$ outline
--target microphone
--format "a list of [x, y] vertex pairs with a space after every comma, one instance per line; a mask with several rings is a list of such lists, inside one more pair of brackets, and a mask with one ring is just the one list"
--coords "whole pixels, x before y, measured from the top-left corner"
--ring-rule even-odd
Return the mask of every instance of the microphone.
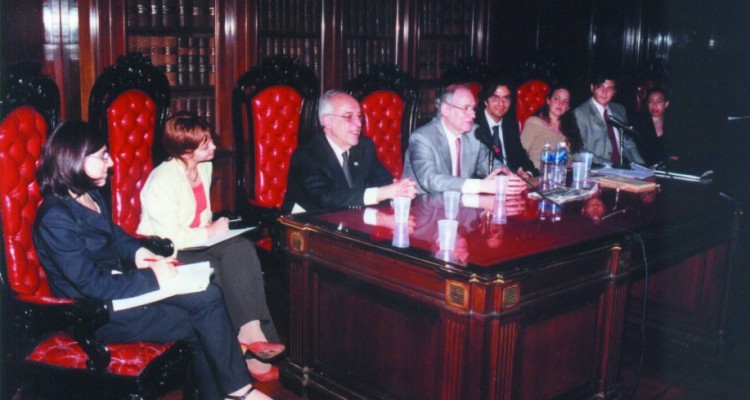
[[495, 154], [499, 154], [500, 148], [494, 144], [494, 139], [493, 141], [492, 136], [482, 129], [475, 129], [475, 137], [482, 143], [486, 146]]
[[[485, 145], [488, 149], [496, 154], [499, 152], [499, 148], [496, 147], [492, 138], [489, 134], [482, 129], [475, 129], [475, 138]], [[494, 167], [494, 158], [492, 154], [489, 155], [488, 166], [489, 170], [492, 171]]]
[[625, 130], [632, 132], [634, 131], [633, 127], [620, 120], [614, 116], [608, 113], [607, 117], [607, 121], [613, 125], [614, 125], [619, 128]]

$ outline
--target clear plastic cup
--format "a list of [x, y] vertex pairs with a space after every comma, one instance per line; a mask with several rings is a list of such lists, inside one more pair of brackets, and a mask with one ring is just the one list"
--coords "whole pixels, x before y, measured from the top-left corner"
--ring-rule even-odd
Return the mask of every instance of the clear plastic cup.
[[458, 213], [461, 193], [457, 191], [447, 191], [443, 193], [445, 216], [446, 219], [456, 219]]
[[400, 248], [405, 248], [409, 247], [409, 228], [408, 223], [396, 223], [394, 226], [392, 242], [392, 246]]
[[588, 174], [586, 168], [586, 162], [573, 162], [572, 165], [572, 178], [573, 182], [579, 182], [588, 179]]
[[403, 223], [407, 223], [409, 215], [411, 199], [407, 197], [397, 197], [393, 199], [394, 217], [396, 224]]
[[578, 160], [585, 163], [586, 177], [587, 180], [591, 169], [593, 157], [593, 153], [589, 152], [582, 152], [578, 154]]
[[458, 222], [455, 220], [449, 220], [438, 220], [438, 229], [439, 249], [445, 251], [453, 251], [455, 248], [455, 244], [457, 232]]

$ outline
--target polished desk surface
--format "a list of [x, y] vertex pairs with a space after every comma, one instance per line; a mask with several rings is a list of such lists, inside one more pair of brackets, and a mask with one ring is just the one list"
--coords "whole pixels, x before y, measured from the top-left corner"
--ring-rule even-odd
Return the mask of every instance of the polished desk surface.
[[[449, 265], [458, 272], [462, 271], [479, 275], [512, 274], [520, 269], [532, 267], [543, 261], [555, 258], [561, 251], [599, 244], [610, 245], [629, 235], [651, 231], [682, 222], [698, 220], [714, 215], [732, 213], [734, 208], [730, 201], [723, 199], [712, 185], [671, 181], [660, 181], [660, 188], [644, 193], [633, 193], [602, 188], [585, 200], [567, 202], [560, 207], [547, 200], [532, 199], [526, 193], [506, 198], [507, 222], [500, 224], [492, 222], [493, 195], [478, 195], [479, 207], [460, 206], [457, 218], [459, 224], [456, 250], [450, 254], [437, 251], [438, 221], [445, 218], [442, 194], [421, 195], [412, 201], [410, 212], [409, 248], [399, 248], [392, 245], [394, 220], [392, 206], [388, 203], [372, 206], [322, 213], [312, 213], [289, 216], [284, 219], [338, 234], [379, 247], [383, 250]], [[377, 216], [375, 224], [364, 222], [364, 215], [367, 208], [374, 210]]]
[[393, 210], [390, 204], [320, 213], [309, 213], [283, 217], [280, 222], [288, 228], [286, 238], [291, 310], [289, 357], [281, 378], [317, 398], [464, 398], [468, 399], [601, 398], [616, 397], [624, 331], [627, 321], [643, 318], [637, 306], [643, 303], [643, 290], [649, 290], [649, 326], [680, 343], [719, 345], [722, 336], [726, 302], [722, 301], [731, 274], [727, 261], [732, 240], [735, 207], [710, 185], [662, 181], [660, 189], [640, 194], [604, 189], [583, 200], [568, 202], [555, 213], [552, 204], [522, 195], [506, 199], [507, 222], [492, 223], [493, 196], [480, 196], [477, 207], [461, 206], [457, 217], [459, 228], [458, 250], [446, 257], [437, 250], [437, 223], [444, 218], [443, 195], [423, 195], [411, 201], [409, 247], [393, 247]]

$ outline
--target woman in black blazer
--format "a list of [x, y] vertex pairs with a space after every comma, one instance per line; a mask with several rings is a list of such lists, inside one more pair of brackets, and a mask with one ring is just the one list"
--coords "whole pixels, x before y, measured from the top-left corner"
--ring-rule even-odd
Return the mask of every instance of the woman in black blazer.
[[[34, 224], [33, 237], [37, 253], [55, 295], [70, 298], [88, 297], [108, 301], [136, 296], [155, 290], [178, 273], [170, 260], [159, 257], [139, 245], [138, 241], [113, 223], [108, 209], [98, 189], [106, 183], [108, 170], [113, 164], [106, 147], [106, 136], [98, 133], [87, 123], [80, 121], [68, 121], [58, 126], [45, 144], [37, 177], [44, 199]], [[238, 343], [234, 337], [220, 288], [212, 284], [203, 292], [175, 296], [144, 306], [110, 312], [109, 322], [96, 331], [97, 338], [105, 342], [151, 341], [158, 342], [182, 340], [190, 343], [201, 397], [205, 399], [270, 399], [265, 394], [254, 390]]]
[[664, 88], [658, 87], [654, 87], [648, 91], [646, 98], [647, 112], [643, 112], [634, 120], [634, 127], [638, 134], [635, 137], [638, 148], [647, 165], [651, 166], [669, 160], [677, 160], [679, 157], [675, 154], [669, 141], [673, 140], [674, 128], [670, 122], [669, 114], [667, 111], [670, 102], [668, 93]]

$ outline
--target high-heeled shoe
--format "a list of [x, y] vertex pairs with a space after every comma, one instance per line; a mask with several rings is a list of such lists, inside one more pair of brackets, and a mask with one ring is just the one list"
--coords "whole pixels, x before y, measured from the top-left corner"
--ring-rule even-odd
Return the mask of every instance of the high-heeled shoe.
[[276, 357], [285, 351], [285, 347], [283, 344], [271, 343], [263, 341], [258, 341], [248, 344], [244, 343], [240, 343], [243, 352], [248, 351], [256, 358], [263, 361], [268, 361]]
[[275, 381], [279, 379], [279, 370], [277, 366], [271, 366], [271, 369], [269, 371], [262, 373], [256, 373], [251, 370], [249, 371], [252, 377], [257, 381], [262, 382], [266, 382]]

